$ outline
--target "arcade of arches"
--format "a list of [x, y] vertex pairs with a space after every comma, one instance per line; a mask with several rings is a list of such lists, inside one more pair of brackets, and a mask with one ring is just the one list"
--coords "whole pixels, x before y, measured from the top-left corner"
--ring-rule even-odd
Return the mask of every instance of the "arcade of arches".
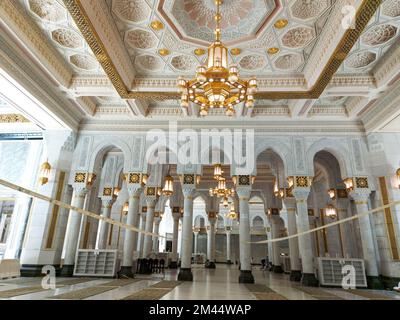
[[[400, 299], [394, 288], [400, 283], [400, 0], [370, 1], [328, 0], [223, 1], [221, 9], [223, 20], [222, 40], [228, 45], [229, 60], [236, 64], [243, 79], [257, 78], [259, 88], [252, 105], [238, 104], [231, 119], [219, 108], [211, 108], [205, 117], [194, 103], [183, 104], [175, 83], [180, 76], [190, 79], [196, 75], [196, 67], [205, 61], [214, 26], [214, 1], [198, 1], [80, 0], [0, 0], [0, 235], [0, 298], [45, 299], [57, 296], [68, 299], [118, 299], [141, 297], [149, 286], [158, 285], [168, 291], [154, 299], [260, 299], [267, 296], [276, 299], [317, 299], [321, 296], [342, 299], [371, 299], [378, 294], [390, 299]], [[340, 27], [341, 7], [352, 2], [360, 20], [355, 29], [345, 30]], [[52, 267], [62, 287], [43, 291], [28, 291], [40, 283], [44, 268]], [[357, 289], [349, 291], [342, 289], [343, 267], [351, 265]], [[5, 186], [4, 180], [62, 202], [58, 205]], [[113, 290], [99, 292], [94, 289], [109, 281], [107, 277], [124, 279]], [[13, 269], [21, 281], [3, 275], [5, 268]], [[351, 42], [350, 48], [338, 48], [343, 39]], [[308, 231], [347, 219], [348, 221], [314, 231]], [[243, 11], [237, 17], [232, 14], [241, 7]]]

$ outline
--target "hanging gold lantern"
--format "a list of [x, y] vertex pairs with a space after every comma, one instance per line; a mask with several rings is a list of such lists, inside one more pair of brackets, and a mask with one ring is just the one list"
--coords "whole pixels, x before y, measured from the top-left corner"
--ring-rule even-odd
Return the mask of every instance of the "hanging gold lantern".
[[120, 190], [120, 188], [119, 187], [115, 187], [113, 191], [113, 195], [114, 197], [118, 197]]
[[333, 219], [335, 219], [337, 216], [337, 211], [335, 207], [333, 205], [329, 204], [325, 209], [325, 215], [330, 218]]
[[214, 169], [214, 179], [219, 180], [222, 176], [223, 172], [221, 164], [215, 164]]
[[352, 178], [348, 178], [343, 181], [346, 187], [347, 192], [348, 191], [352, 191], [354, 188], [354, 183]]
[[336, 198], [336, 190], [334, 189], [330, 189], [328, 190], [328, 194], [330, 198], [331, 200], [332, 198], [332, 200]]
[[123, 209], [122, 210], [125, 215], [128, 213], [129, 206], [129, 202], [125, 202], [123, 206]]
[[42, 185], [46, 184], [49, 181], [51, 169], [51, 166], [48, 161], [46, 161], [41, 165], [39, 175], [39, 183]]
[[165, 183], [164, 188], [163, 187], [162, 193], [164, 196], [168, 196], [168, 197], [172, 195], [173, 193], [173, 180], [172, 176], [168, 175], [167, 175], [165, 179]]
[[400, 190], [400, 167], [396, 172], [397, 182], [398, 187]]

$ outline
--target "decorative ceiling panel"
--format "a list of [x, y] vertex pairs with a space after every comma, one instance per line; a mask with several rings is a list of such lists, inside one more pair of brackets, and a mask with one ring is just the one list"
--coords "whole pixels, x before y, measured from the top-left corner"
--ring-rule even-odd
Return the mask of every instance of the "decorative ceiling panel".
[[54, 0], [19, 0], [21, 4], [25, 9], [28, 14], [39, 27], [48, 39], [61, 54], [64, 58], [66, 63], [72, 66], [76, 74], [105, 74], [92, 52], [89, 46], [84, 39], [71, 16], [62, 1]]

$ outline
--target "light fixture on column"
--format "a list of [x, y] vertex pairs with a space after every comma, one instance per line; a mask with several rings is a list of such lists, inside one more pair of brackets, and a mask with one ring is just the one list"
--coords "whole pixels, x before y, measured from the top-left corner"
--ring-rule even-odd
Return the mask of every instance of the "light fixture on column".
[[88, 175], [87, 184], [88, 186], [92, 186], [96, 178], [96, 174], [95, 173], [91, 173]]
[[113, 195], [114, 197], [118, 197], [120, 190], [120, 188], [119, 187], [115, 187], [113, 191]]
[[325, 215], [330, 218], [333, 219], [335, 219], [337, 216], [337, 211], [335, 207], [331, 204], [329, 204], [325, 209]]
[[222, 167], [221, 164], [215, 164], [214, 167], [214, 179], [218, 180], [222, 177], [223, 173]]
[[278, 197], [279, 195], [279, 191], [278, 184], [277, 180], [275, 180], [274, 187], [274, 193], [275, 197]]
[[228, 197], [224, 197], [222, 203], [225, 208], [228, 208], [229, 204], [229, 202]]
[[330, 199], [334, 200], [336, 197], [336, 190], [332, 188], [327, 191], [330, 198]]
[[51, 166], [48, 161], [46, 161], [41, 165], [39, 175], [39, 183], [42, 185], [46, 184], [49, 180], [50, 176]]
[[123, 206], [123, 209], [122, 210], [125, 215], [128, 213], [129, 206], [129, 202], [125, 202]]
[[237, 220], [238, 216], [235, 210], [235, 207], [233, 202], [232, 201], [229, 213], [227, 215], [228, 218], [232, 220]]
[[399, 169], [398, 168], [396, 172], [397, 182], [398, 187], [400, 190], [400, 168]]
[[168, 175], [167, 175], [165, 179], [165, 184], [163, 190], [162, 188], [162, 193], [163, 195], [168, 197], [172, 195], [173, 195], [173, 181], [174, 183], [172, 176]]
[[342, 182], [344, 182], [346, 189], [348, 192], [353, 190], [354, 188], [354, 183], [352, 178], [347, 178]]
[[291, 176], [287, 178], [287, 182], [288, 182], [289, 189], [293, 187], [294, 183], [294, 178], [295, 177]]
[[179, 92], [181, 95], [181, 106], [188, 109], [190, 101], [200, 107], [200, 116], [207, 116], [209, 109], [216, 108], [224, 108], [226, 116], [233, 116], [235, 112], [234, 106], [244, 102], [246, 107], [251, 108], [254, 106], [254, 95], [257, 91], [257, 81], [254, 77], [247, 81], [239, 78], [239, 71], [236, 65], [228, 66], [228, 49], [221, 43], [221, 22], [222, 16], [220, 12], [220, 7], [223, 1], [221, 0], [215, 0], [215, 4], [217, 8], [215, 18], [216, 23], [215, 36], [215, 41], [209, 46], [207, 65], [201, 65], [196, 68], [196, 78], [187, 81], [180, 76], [178, 83]]

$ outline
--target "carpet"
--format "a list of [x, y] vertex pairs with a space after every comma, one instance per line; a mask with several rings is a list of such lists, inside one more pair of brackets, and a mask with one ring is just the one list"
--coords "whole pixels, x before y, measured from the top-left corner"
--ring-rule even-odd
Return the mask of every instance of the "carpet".
[[168, 281], [164, 280], [150, 286], [152, 288], [159, 288], [172, 289], [181, 284], [181, 282], [179, 281]]
[[356, 295], [373, 300], [398, 300], [382, 294], [380, 294], [366, 290], [355, 290], [349, 289], [351, 290], [346, 290], [346, 291], [355, 295]]
[[309, 295], [318, 300], [345, 300], [343, 298], [331, 293], [319, 288], [311, 287], [306, 287], [300, 286], [295, 288]]
[[164, 289], [156, 288], [158, 289], [152, 288], [147, 288], [125, 297], [121, 300], [157, 300], [161, 299], [164, 295], [168, 294], [171, 290], [172, 289]]
[[11, 298], [17, 296], [34, 293], [44, 291], [48, 289], [44, 289], [40, 286], [34, 286], [32, 287], [24, 287], [13, 289], [2, 291], [0, 291], [0, 298], [7, 299], [7, 298]]
[[259, 300], [287, 300], [287, 298], [277, 293], [277, 292], [270, 288], [265, 285], [259, 284], [245, 284], [245, 287]]

